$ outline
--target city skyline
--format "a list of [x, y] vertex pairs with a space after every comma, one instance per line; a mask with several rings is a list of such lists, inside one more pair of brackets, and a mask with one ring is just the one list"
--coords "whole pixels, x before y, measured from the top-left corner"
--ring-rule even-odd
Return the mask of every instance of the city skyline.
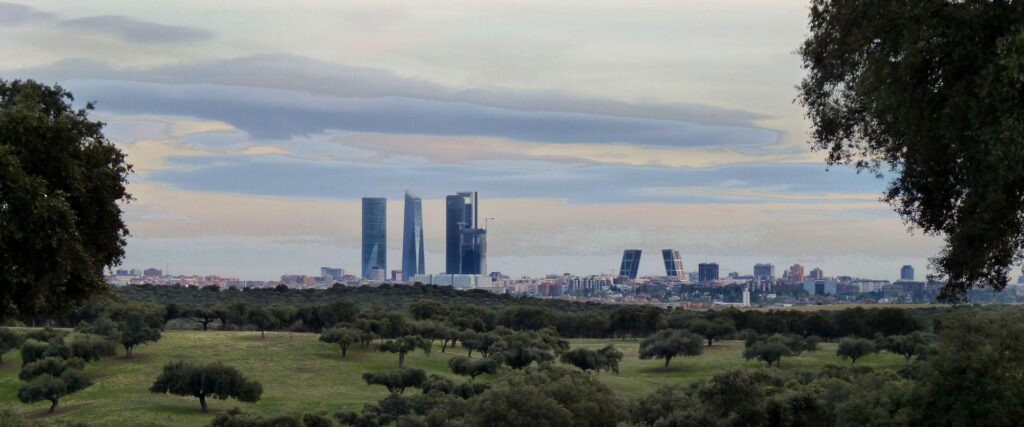
[[[409, 1], [385, 6], [367, 1], [305, 5], [183, 2], [170, 4], [112, 1], [94, 5], [42, 0], [0, 4], [1, 76], [58, 82], [75, 94], [76, 105], [97, 101], [94, 117], [109, 124], [104, 131], [135, 167], [128, 186], [135, 199], [124, 210], [130, 232], [124, 264], [169, 266], [173, 269], [260, 278], [332, 264], [361, 270], [360, 197], [385, 194], [396, 203], [407, 188], [422, 198], [425, 224], [437, 224], [448, 192], [469, 187], [489, 197], [479, 216], [500, 218], [487, 234], [488, 270], [531, 275], [562, 271], [606, 273], [617, 268], [623, 248], [678, 249], [686, 266], [713, 259], [727, 272], [764, 260], [783, 266], [797, 262], [866, 277], [885, 277], [906, 263], [919, 266], [919, 276], [939, 247], [937, 238], [910, 233], [890, 207], [878, 201], [886, 182], [844, 167], [824, 168], [822, 154], [809, 152], [803, 109], [791, 102], [803, 73], [794, 50], [805, 36], [805, 5], [785, 1], [657, 2], [626, 10], [606, 1], [554, 5], [458, 1], [450, 14], [437, 15], [428, 5]], [[445, 271], [445, 229], [435, 225], [424, 230], [426, 271]], [[402, 236], [395, 232], [387, 240], [388, 271], [400, 268]], [[664, 270], [657, 256], [642, 259], [639, 275]], [[402, 211], [393, 208], [385, 220], [392, 231], [404, 227]], [[108, 25], [82, 26], [98, 19]], [[483, 33], [503, 37], [463, 37]]]

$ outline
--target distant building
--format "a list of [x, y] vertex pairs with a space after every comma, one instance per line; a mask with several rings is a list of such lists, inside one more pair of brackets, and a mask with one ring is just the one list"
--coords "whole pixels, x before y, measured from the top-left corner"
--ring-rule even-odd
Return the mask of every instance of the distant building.
[[820, 279], [806, 278], [803, 282], [803, 290], [812, 295], [835, 295], [837, 292], [837, 284], [835, 280], [829, 279]]
[[387, 277], [386, 273], [387, 273], [385, 268], [378, 266], [374, 266], [370, 269], [369, 273], [365, 279], [375, 281], [384, 281]]
[[904, 265], [901, 269], [900, 276], [900, 280], [907, 281], [914, 281], [915, 278], [914, 269], [911, 265]]
[[[386, 198], [364, 197], [362, 201], [362, 273], [364, 278], [372, 280], [383, 280], [387, 254], [386, 239], [387, 235], [386, 228]], [[380, 270], [379, 279], [377, 274], [376, 269]]]
[[320, 275], [322, 280], [329, 283], [332, 282], [341, 281], [345, 275], [345, 271], [343, 268], [321, 267], [321, 273]]
[[770, 263], [759, 263], [754, 265], [753, 277], [757, 280], [771, 280], [775, 278], [775, 272], [774, 265]]
[[139, 277], [143, 275], [143, 272], [138, 269], [132, 269], [129, 271], [129, 275], [133, 277]]
[[164, 275], [163, 274], [162, 270], [154, 268], [148, 268], [143, 271], [143, 277], [161, 277]]
[[422, 199], [406, 190], [404, 205], [404, 228], [403, 233], [402, 273], [401, 281], [409, 281], [413, 275], [425, 273], [425, 261], [423, 219], [422, 214]]
[[116, 276], [129, 276], [130, 274], [128, 270], [124, 269], [117, 269], [115, 273]]
[[486, 274], [487, 235], [486, 230], [479, 228], [479, 201], [477, 192], [461, 192], [446, 197], [446, 274]]
[[848, 284], [851, 286], [856, 286], [859, 294], [860, 293], [879, 292], [884, 290], [884, 288], [890, 285], [890, 282], [886, 280], [853, 280]]
[[679, 251], [670, 249], [662, 249], [663, 260], [666, 271], [666, 277], [682, 279], [683, 273], [683, 265]]
[[698, 266], [698, 282], [704, 284], [710, 282], [719, 280], [719, 265], [716, 263], [699, 263]]
[[638, 274], [642, 252], [640, 249], [628, 249], [624, 251], [620, 269], [619, 276], [627, 277], [630, 279], [636, 279]]
[[823, 271], [819, 268], [815, 268], [810, 271], [809, 278], [817, 280], [818, 279], [823, 279], [824, 277]]
[[804, 267], [799, 264], [794, 264], [788, 270], [786, 278], [789, 283], [800, 283], [804, 281], [805, 277]]
[[412, 281], [430, 285], [445, 286], [452, 286], [456, 288], [467, 288], [490, 287], [492, 283], [489, 276], [476, 274], [417, 274], [412, 277]]
[[403, 270], [391, 270], [391, 273], [390, 280], [394, 282], [405, 281], [407, 280], [405, 278], [404, 280]]

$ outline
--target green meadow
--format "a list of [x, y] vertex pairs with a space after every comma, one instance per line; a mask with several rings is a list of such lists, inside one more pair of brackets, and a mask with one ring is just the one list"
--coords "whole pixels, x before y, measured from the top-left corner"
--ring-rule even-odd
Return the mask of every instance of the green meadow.
[[[45, 414], [49, 403], [23, 404], [17, 400], [17, 389], [22, 383], [17, 376], [22, 362], [16, 351], [4, 355], [0, 371], [0, 407], [12, 410], [34, 420], [57, 424], [82, 422], [97, 426], [147, 425], [154, 426], [201, 426], [209, 423], [216, 414], [237, 406], [245, 411], [262, 414], [301, 413], [326, 411], [329, 415], [341, 410], [354, 410], [387, 396], [383, 387], [366, 385], [360, 377], [364, 372], [397, 369], [398, 354], [376, 352], [373, 348], [353, 347], [343, 359], [338, 347], [320, 342], [316, 334], [268, 332], [265, 338], [254, 332], [166, 331], [159, 342], [138, 347], [132, 360], [126, 360], [121, 352], [117, 357], [87, 364], [86, 371], [94, 383], [90, 388], [62, 399], [56, 414]], [[661, 384], [688, 383], [707, 378], [717, 371], [737, 367], [748, 369], [766, 369], [763, 363], [742, 359], [742, 341], [723, 341], [705, 349], [700, 357], [676, 357], [666, 369], [662, 360], [638, 360], [639, 340], [606, 340], [570, 340], [572, 346], [596, 349], [611, 343], [626, 354], [618, 375], [603, 372], [596, 375], [622, 397], [631, 399], [653, 391]], [[200, 413], [198, 399], [149, 393], [148, 389], [166, 363], [175, 360], [202, 362], [223, 361], [238, 368], [246, 376], [262, 383], [265, 393], [257, 403], [211, 400], [209, 414]], [[446, 361], [454, 355], [466, 355], [463, 348], [448, 349], [445, 354], [437, 344], [431, 354], [415, 353], [407, 356], [406, 365], [462, 381], [467, 379], [450, 374]], [[818, 352], [783, 359], [780, 370], [815, 369], [827, 364], [849, 363], [835, 357], [835, 343], [823, 343]], [[904, 364], [902, 357], [884, 353], [862, 358], [857, 364], [883, 369], [897, 369]], [[476, 381], [490, 381], [485, 375]]]

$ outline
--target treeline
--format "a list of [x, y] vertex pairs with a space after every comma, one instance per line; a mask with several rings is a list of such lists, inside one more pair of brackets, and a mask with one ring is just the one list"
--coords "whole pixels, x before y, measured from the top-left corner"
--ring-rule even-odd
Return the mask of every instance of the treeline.
[[[442, 327], [460, 331], [490, 332], [499, 327], [520, 331], [551, 330], [564, 338], [643, 338], [663, 329], [686, 330], [702, 336], [711, 344], [717, 339], [737, 337], [740, 332], [751, 331], [761, 335], [788, 334], [832, 340], [852, 336], [868, 338], [907, 334], [917, 331], [932, 331], [943, 311], [905, 309], [892, 307], [868, 309], [860, 308], [807, 312], [791, 310], [756, 311], [734, 309], [699, 311], [660, 308], [653, 306], [603, 306], [593, 307], [577, 304], [557, 304], [553, 307], [542, 305], [543, 300], [503, 298], [507, 304], [491, 306], [471, 304], [435, 297], [446, 292], [435, 287], [415, 286], [373, 290], [375, 295], [394, 293], [403, 310], [387, 310], [376, 304], [347, 300], [318, 304], [300, 304], [255, 302], [245, 297], [251, 293], [275, 295], [279, 290], [238, 291], [188, 290], [182, 288], [174, 291], [183, 295], [206, 294], [220, 296], [210, 299], [220, 302], [198, 305], [173, 301], [162, 304], [137, 302], [123, 298], [102, 300], [76, 308], [60, 316], [35, 321], [36, 325], [75, 327], [82, 323], [94, 323], [103, 318], [123, 317], [125, 312], [139, 312], [149, 323], [165, 328], [177, 329], [320, 332], [335, 325], [362, 323], [365, 329], [382, 338], [392, 338], [403, 335], [415, 321], [431, 321]], [[417, 292], [425, 296], [414, 299], [408, 295]], [[254, 301], [275, 301], [265, 296]], [[285, 294], [307, 292], [287, 290]]]

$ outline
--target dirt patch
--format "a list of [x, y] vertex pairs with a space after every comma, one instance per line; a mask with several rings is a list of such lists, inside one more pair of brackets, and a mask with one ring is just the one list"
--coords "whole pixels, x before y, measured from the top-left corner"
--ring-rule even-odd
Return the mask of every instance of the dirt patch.
[[80, 404], [64, 405], [58, 405], [58, 406], [53, 413], [48, 413], [48, 407], [38, 412], [28, 414], [25, 418], [30, 419], [42, 419], [50, 417], [54, 417], [68, 414], [84, 410], [93, 405], [90, 403], [78, 403]]

